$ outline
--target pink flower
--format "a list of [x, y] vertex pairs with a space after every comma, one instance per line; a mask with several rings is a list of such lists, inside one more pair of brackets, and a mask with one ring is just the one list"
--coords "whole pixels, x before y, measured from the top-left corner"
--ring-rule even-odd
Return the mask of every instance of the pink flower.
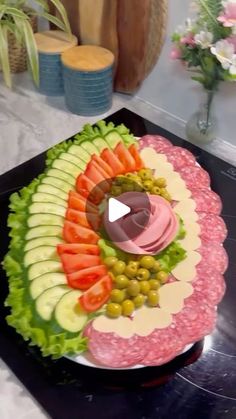
[[186, 45], [195, 46], [196, 44], [194, 37], [194, 34], [190, 32], [188, 33], [184, 36], [182, 37], [180, 43]]
[[223, 23], [223, 26], [228, 27], [234, 27], [232, 26], [236, 25], [236, 2], [230, 2], [226, 4], [224, 11], [217, 19], [219, 22]]
[[229, 41], [228, 42], [234, 45], [234, 52], [236, 55], [236, 35], [233, 35], [225, 40]]
[[170, 55], [172, 59], [180, 59], [182, 55], [181, 52], [181, 50], [177, 47], [173, 47], [171, 53], [171, 55]]

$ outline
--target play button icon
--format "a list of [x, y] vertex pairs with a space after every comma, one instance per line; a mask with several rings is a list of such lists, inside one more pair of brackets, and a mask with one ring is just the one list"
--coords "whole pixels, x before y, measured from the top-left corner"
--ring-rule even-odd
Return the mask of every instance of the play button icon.
[[131, 212], [131, 208], [127, 205], [114, 198], [110, 198], [108, 202], [108, 216], [109, 222], [113, 223], [114, 222], [120, 219]]

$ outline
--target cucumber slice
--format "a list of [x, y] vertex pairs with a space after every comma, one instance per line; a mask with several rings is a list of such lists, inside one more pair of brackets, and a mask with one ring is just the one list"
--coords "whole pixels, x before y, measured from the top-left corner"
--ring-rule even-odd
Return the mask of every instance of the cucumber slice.
[[50, 225], [54, 226], [58, 226], [63, 227], [64, 223], [64, 218], [60, 216], [51, 214], [34, 214], [29, 217], [27, 221], [28, 227], [31, 228], [39, 226], [50, 226]]
[[47, 171], [47, 175], [50, 176], [58, 178], [65, 181], [69, 183], [74, 187], [75, 181], [74, 177], [65, 172], [64, 172], [61, 170], [52, 168]]
[[70, 332], [75, 333], [81, 331], [88, 319], [88, 317], [86, 313], [79, 310], [78, 303], [78, 299], [82, 293], [78, 290], [74, 290], [65, 294], [60, 300], [56, 306], [54, 313], [55, 314], [55, 318], [59, 325], [64, 329]]
[[45, 214], [43, 213], [50, 214], [58, 215], [64, 217], [65, 217], [66, 212], [66, 208], [62, 206], [53, 203], [49, 203], [45, 202], [47, 203], [34, 203], [29, 206], [29, 213], [32, 214]]
[[72, 155], [74, 154], [66, 153], [61, 153], [59, 157], [61, 159], [69, 162], [75, 165], [80, 169], [84, 171], [86, 167], [86, 163], [82, 160], [76, 156]]
[[31, 240], [38, 237], [51, 236], [63, 237], [62, 236], [62, 228], [59, 226], [43, 225], [45, 226], [40, 226], [32, 228], [26, 233], [25, 239], [27, 240]]
[[54, 195], [46, 193], [36, 192], [32, 197], [32, 202], [36, 202], [41, 203], [45, 202], [48, 203], [53, 203], [64, 207], [67, 208], [67, 202], [64, 200]]
[[68, 197], [68, 194], [59, 189], [58, 188], [51, 185], [43, 184], [42, 184], [38, 186], [37, 191], [38, 192], [42, 193], [46, 193], [54, 195], [66, 201], [67, 201]]
[[25, 252], [40, 246], [57, 246], [57, 244], [64, 243], [64, 240], [61, 239], [57, 237], [49, 237], [45, 236], [43, 237], [39, 237], [29, 241], [28, 240], [24, 248], [24, 250]]
[[60, 286], [55, 286], [46, 290], [41, 294], [39, 296], [36, 300], [35, 305], [36, 305], [36, 309], [41, 318], [47, 321], [51, 320], [52, 314], [55, 308], [55, 307], [61, 298], [64, 294], [70, 291], [70, 288], [65, 285], [58, 285]]
[[24, 260], [24, 266], [27, 267], [37, 262], [43, 261], [46, 260], [54, 260], [58, 261], [59, 257], [57, 253], [57, 250], [55, 246], [41, 246], [30, 250], [25, 253]]
[[86, 163], [88, 163], [90, 161], [91, 157], [91, 155], [84, 149], [80, 146], [78, 145], [72, 145], [68, 150], [69, 153], [74, 155], [80, 158]]
[[112, 131], [106, 135], [105, 138], [106, 141], [108, 145], [111, 149], [115, 149], [118, 143], [123, 142], [123, 140], [121, 136], [116, 131]]
[[78, 168], [78, 167], [71, 163], [61, 159], [55, 159], [52, 164], [52, 168], [58, 169], [67, 173], [71, 175], [75, 178], [82, 172], [82, 170]]
[[108, 148], [108, 145], [106, 141], [101, 137], [98, 137], [93, 139], [93, 144], [97, 147], [100, 152], [101, 153], [104, 149]]
[[60, 179], [49, 176], [45, 176], [42, 181], [42, 184], [45, 184], [50, 185], [56, 187], [61, 190], [67, 193], [71, 190], [75, 189], [68, 183]]
[[37, 263], [31, 265], [28, 270], [28, 280], [31, 281], [36, 278], [44, 274], [52, 272], [62, 272], [63, 270], [61, 262], [57, 261], [48, 260], [48, 261], [37, 262]]
[[100, 153], [96, 146], [92, 144], [92, 143], [88, 141], [85, 141], [83, 142], [79, 145], [91, 155], [95, 154], [97, 155], [101, 154]]
[[45, 274], [40, 276], [33, 280], [30, 285], [30, 293], [33, 299], [35, 299], [47, 289], [59, 285], [67, 284], [67, 280], [65, 274], [63, 273], [47, 273]]

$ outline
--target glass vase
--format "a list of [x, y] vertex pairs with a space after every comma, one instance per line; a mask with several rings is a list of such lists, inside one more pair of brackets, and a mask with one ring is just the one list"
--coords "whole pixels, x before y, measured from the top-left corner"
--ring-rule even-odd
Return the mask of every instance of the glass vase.
[[216, 138], [217, 132], [217, 121], [213, 114], [213, 102], [215, 91], [205, 91], [205, 97], [198, 111], [192, 115], [186, 125], [186, 134], [188, 139], [192, 142], [201, 145], [207, 144], [212, 142]]

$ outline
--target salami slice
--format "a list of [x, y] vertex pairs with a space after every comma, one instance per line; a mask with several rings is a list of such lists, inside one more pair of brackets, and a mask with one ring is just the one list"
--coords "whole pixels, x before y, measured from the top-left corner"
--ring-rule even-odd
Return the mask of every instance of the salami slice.
[[114, 368], [124, 368], [140, 363], [145, 356], [147, 350], [144, 339], [136, 335], [135, 335], [128, 339], [123, 338], [113, 333], [104, 333], [96, 330], [91, 323], [90, 328], [85, 330], [84, 335], [89, 337], [88, 348], [94, 358], [99, 364]]
[[[198, 223], [199, 224], [201, 229], [200, 234], [201, 239], [208, 243], [209, 242], [214, 242], [223, 243], [226, 238], [227, 234], [227, 229], [223, 219], [217, 215], [211, 214], [204, 212], [199, 212], [198, 215], [199, 216]], [[212, 202], [211, 200], [211, 204], [212, 206]]]
[[221, 300], [225, 292], [226, 287], [223, 275], [222, 275], [213, 268], [206, 265], [205, 269], [197, 268], [197, 275], [195, 279], [192, 283], [195, 291], [199, 296], [199, 301], [205, 301], [209, 305], [217, 305]]
[[225, 272], [228, 266], [228, 257], [226, 252], [224, 248], [221, 244], [215, 243], [210, 243], [202, 242], [202, 245], [198, 250], [202, 257], [202, 259], [198, 266], [199, 269], [205, 269], [206, 266], [211, 267], [217, 271], [218, 272], [222, 274]]
[[176, 324], [177, 333], [182, 333], [182, 338], [185, 345], [195, 342], [201, 339], [208, 334], [211, 333], [215, 325], [216, 319], [216, 308], [208, 305], [203, 301], [199, 300], [199, 294], [196, 292], [191, 295], [190, 297], [185, 300], [185, 305], [181, 312], [173, 316]]
[[196, 204], [196, 211], [199, 212], [205, 212], [211, 214], [219, 215], [221, 213], [222, 209], [222, 202], [219, 196], [213, 191], [207, 188], [202, 188], [204, 189], [193, 189], [191, 190], [192, 198], [195, 200]]
[[210, 186], [210, 177], [208, 173], [202, 168], [198, 166], [192, 167], [194, 166], [188, 166], [183, 168], [179, 170], [179, 172], [182, 178], [185, 182], [187, 187], [191, 190], [195, 188], [199, 188], [199, 189]]
[[175, 170], [179, 170], [185, 167], [190, 166], [195, 166], [196, 164], [196, 160], [192, 153], [185, 149], [181, 147], [172, 147], [172, 148], [168, 150], [160, 151], [160, 153], [164, 153], [166, 156], [168, 160], [173, 166]]
[[139, 146], [141, 150], [146, 147], [152, 147], [156, 152], [161, 153], [159, 152], [164, 152], [172, 148], [172, 146], [171, 142], [167, 139], [161, 136], [157, 135], [146, 135], [142, 137], [139, 142]]

